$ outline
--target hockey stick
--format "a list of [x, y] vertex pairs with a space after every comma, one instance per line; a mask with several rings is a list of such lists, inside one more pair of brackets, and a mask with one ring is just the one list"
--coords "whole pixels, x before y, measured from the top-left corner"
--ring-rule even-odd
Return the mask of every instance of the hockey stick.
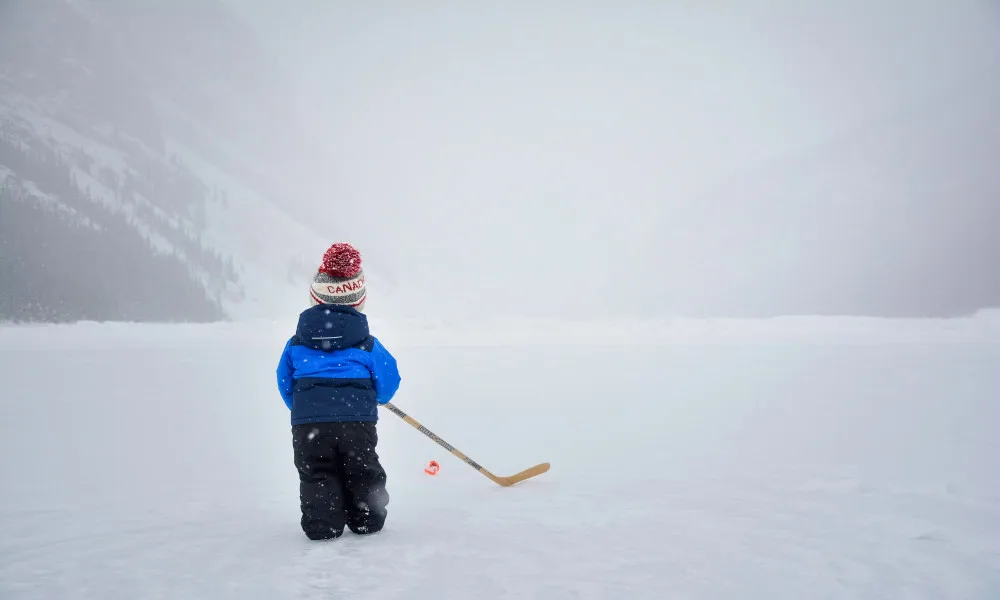
[[499, 485], [507, 487], [548, 471], [550, 467], [549, 463], [542, 463], [511, 476], [505, 477], [496, 476], [433, 433], [391, 403], [387, 403], [383, 405], [406, 422], [423, 433], [453, 454]]

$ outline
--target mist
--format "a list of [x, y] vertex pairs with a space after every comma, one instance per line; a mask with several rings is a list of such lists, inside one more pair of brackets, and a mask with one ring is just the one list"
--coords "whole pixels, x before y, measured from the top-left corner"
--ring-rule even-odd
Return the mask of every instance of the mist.
[[[571, 10], [555, 3], [484, 5], [437, 4], [431, 9], [400, 3], [359, 6], [344, 3], [302, 2], [277, 9], [260, 2], [239, 4], [288, 64], [333, 160], [318, 189], [315, 219], [355, 239], [396, 283], [411, 312], [571, 315], [648, 314], [772, 314], [786, 312], [831, 312], [899, 315], [960, 313], [1000, 301], [1000, 282], [991, 263], [1000, 249], [994, 238], [999, 188], [992, 170], [969, 164], [1000, 151], [995, 104], [1000, 48], [997, 11], [987, 4], [891, 1], [820, 3], [586, 3]], [[826, 182], [803, 185], [803, 172], [823, 172]], [[930, 153], [931, 165], [908, 158], [916, 152]], [[910, 189], [913, 179], [927, 180], [925, 189]], [[784, 198], [788, 187], [797, 187], [797, 198]], [[979, 144], [975, 154], [955, 150]], [[837, 195], [836, 181], [850, 197]]]
[[[621, 3], [477, 5], [292, 1], [233, 0], [226, 10], [210, 2], [157, 5], [188, 12], [156, 39], [171, 48], [146, 42], [144, 65], [183, 56], [188, 69], [173, 69], [172, 90], [198, 96], [204, 123], [227, 122], [233, 179], [265, 196], [296, 224], [253, 230], [231, 250], [236, 259], [280, 275], [302, 290], [325, 244], [343, 240], [359, 246], [368, 269], [372, 310], [403, 316], [762, 316], [797, 313], [927, 316], [964, 314], [1000, 303], [1000, 278], [993, 262], [999, 254], [1000, 179], [993, 164], [1000, 148], [999, 85], [992, 76], [1000, 64], [1000, 13], [986, 2], [825, 2]], [[215, 30], [220, 41], [191, 49], [186, 43], [194, 30], [208, 41]], [[157, 21], [147, 17], [141, 27], [130, 21], [130, 39], [139, 40]], [[263, 302], [273, 288], [262, 283], [247, 294]], [[242, 275], [243, 287], [263, 276], [252, 268]], [[282, 300], [275, 312], [287, 312], [294, 302]], [[224, 95], [218, 88], [239, 81]]]

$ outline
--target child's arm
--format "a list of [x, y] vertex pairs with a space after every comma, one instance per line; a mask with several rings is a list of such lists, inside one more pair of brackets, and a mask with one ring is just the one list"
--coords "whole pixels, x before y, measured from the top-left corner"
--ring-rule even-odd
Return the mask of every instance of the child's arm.
[[286, 406], [291, 410], [293, 405], [293, 399], [292, 395], [294, 383], [294, 370], [289, 351], [291, 340], [290, 338], [285, 346], [278, 364], [277, 371], [277, 382], [279, 391]]
[[396, 361], [392, 354], [376, 339], [374, 339], [371, 355], [372, 363], [371, 372], [376, 394], [376, 398], [379, 404], [386, 404], [392, 399], [399, 387], [401, 380]]

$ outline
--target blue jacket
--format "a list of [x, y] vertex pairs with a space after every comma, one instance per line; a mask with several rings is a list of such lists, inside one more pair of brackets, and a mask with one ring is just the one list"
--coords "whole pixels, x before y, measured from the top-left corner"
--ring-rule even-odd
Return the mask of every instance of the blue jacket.
[[369, 331], [367, 316], [350, 307], [334, 305], [317, 305], [300, 313], [295, 335], [286, 343], [277, 368], [277, 382], [281, 396], [291, 412], [291, 424], [325, 422], [378, 421], [378, 405], [390, 402], [401, 382], [395, 359]]

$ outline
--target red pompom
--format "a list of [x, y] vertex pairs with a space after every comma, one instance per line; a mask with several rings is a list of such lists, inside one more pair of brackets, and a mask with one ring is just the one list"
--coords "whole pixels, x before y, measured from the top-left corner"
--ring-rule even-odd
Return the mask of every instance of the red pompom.
[[334, 243], [325, 253], [319, 271], [330, 275], [334, 277], [352, 277], [356, 275], [360, 272], [362, 259], [360, 253], [351, 245], [347, 243]]

